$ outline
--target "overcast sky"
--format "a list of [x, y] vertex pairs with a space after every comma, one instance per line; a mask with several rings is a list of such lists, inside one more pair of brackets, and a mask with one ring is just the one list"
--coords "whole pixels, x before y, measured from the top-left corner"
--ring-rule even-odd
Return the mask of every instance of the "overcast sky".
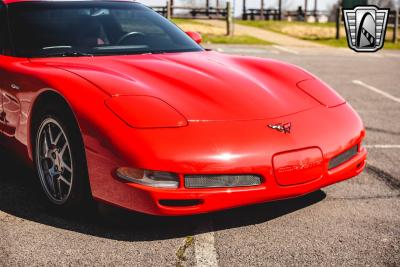
[[[288, 9], [295, 10], [300, 5], [304, 5], [304, 0], [283, 0], [283, 9]], [[328, 10], [334, 3], [338, 2], [338, 0], [318, 0], [318, 10]], [[150, 6], [162, 6], [166, 4], [166, 0], [137, 0], [137, 1]], [[234, 4], [236, 8], [236, 14], [240, 14], [242, 7], [242, 0], [233, 0]], [[247, 4], [249, 8], [254, 7], [259, 7], [260, 3], [260, 0], [247, 0]], [[267, 8], [271, 6], [272, 7], [277, 7], [278, 3], [278, 0], [264, 0]], [[308, 7], [313, 10], [315, 0], [308, 0]], [[183, 4], [191, 1], [189, 0], [175, 0], [177, 5]], [[211, 0], [211, 3], [214, 3], [215, 0]], [[202, 0], [198, 0], [199, 3]], [[223, 2], [225, 0], [220, 0]]]

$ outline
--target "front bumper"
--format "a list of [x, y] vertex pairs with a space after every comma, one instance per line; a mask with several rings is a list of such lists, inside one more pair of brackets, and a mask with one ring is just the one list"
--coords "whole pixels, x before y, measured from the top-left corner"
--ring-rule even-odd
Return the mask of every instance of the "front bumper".
[[[235, 188], [211, 189], [192, 189], [180, 188], [175, 190], [154, 188], [131, 183], [127, 184], [123, 194], [133, 202], [127, 201], [118, 205], [124, 208], [154, 215], [171, 216], [178, 216], [205, 213], [259, 203], [289, 198], [297, 197], [312, 192], [329, 185], [355, 176], [361, 173], [366, 164], [367, 151], [363, 147], [356, 156], [347, 162], [332, 170], [326, 172], [323, 178], [310, 182], [298, 185], [290, 186], [280, 186], [274, 180], [268, 181], [258, 186]], [[164, 204], [170, 202], [175, 204]]]
[[[93, 196], [96, 200], [147, 214], [172, 216], [204, 213], [270, 201], [295, 197], [309, 193], [329, 185], [355, 176], [362, 172], [366, 164], [367, 151], [361, 145], [365, 132], [360, 119], [350, 106], [346, 104], [335, 108], [326, 108], [322, 107], [275, 120], [262, 120], [239, 122], [194, 123], [187, 127], [176, 129], [132, 130], [132, 136], [136, 136], [141, 142], [132, 142], [132, 138], [112, 137], [122, 141], [113, 145], [121, 148], [111, 151], [92, 142], [94, 147], [86, 147], [91, 187]], [[283, 152], [316, 147], [321, 150], [323, 161], [323, 174], [315, 179], [292, 185], [281, 185], [274, 174], [273, 161], [274, 156]], [[184, 187], [184, 174], [254, 174], [263, 177], [262, 185], [236, 188], [190, 189]], [[160, 189], [121, 181], [115, 175], [115, 169], [122, 166], [131, 166], [146, 169], [174, 172], [180, 174], [180, 187], [176, 189]], [[357, 154], [339, 166], [329, 170], [329, 160], [356, 145], [359, 147]], [[267, 128], [266, 124], [284, 121], [291, 121], [293, 128], [292, 133], [287, 135]], [[318, 120], [318, 128], [314, 123]]]

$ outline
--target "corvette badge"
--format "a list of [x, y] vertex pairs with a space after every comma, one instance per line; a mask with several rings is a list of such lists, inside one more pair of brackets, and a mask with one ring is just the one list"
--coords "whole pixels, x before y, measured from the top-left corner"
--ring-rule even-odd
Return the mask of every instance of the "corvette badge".
[[268, 127], [272, 129], [274, 129], [280, 132], [287, 134], [289, 134], [291, 130], [291, 123], [281, 123], [277, 124], [269, 124]]

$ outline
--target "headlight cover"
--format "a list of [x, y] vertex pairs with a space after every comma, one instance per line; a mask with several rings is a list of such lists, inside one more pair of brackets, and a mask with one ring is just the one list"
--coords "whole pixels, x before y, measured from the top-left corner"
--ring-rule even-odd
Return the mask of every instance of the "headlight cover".
[[121, 167], [116, 170], [117, 177], [125, 181], [142, 185], [154, 187], [159, 188], [179, 188], [179, 176], [174, 173], [158, 171], [144, 170], [126, 167]]
[[189, 125], [186, 118], [170, 105], [162, 100], [155, 97], [147, 96], [116, 96], [109, 99], [105, 102], [106, 105], [112, 112], [129, 126], [135, 128], [160, 128], [181, 127]]
[[299, 88], [319, 102], [323, 105], [327, 107], [334, 107], [342, 104], [346, 102], [337, 92], [328, 86], [328, 85], [321, 81], [316, 79], [312, 79], [308, 80], [305, 80], [298, 83], [297, 86]]

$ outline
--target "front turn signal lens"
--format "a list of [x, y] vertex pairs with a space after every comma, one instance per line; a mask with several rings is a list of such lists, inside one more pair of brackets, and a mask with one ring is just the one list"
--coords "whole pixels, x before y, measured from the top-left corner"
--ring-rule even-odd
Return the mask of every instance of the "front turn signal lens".
[[116, 170], [117, 177], [125, 181], [132, 183], [159, 188], [179, 188], [179, 176], [174, 173], [158, 171], [144, 170], [126, 167], [121, 167]]

